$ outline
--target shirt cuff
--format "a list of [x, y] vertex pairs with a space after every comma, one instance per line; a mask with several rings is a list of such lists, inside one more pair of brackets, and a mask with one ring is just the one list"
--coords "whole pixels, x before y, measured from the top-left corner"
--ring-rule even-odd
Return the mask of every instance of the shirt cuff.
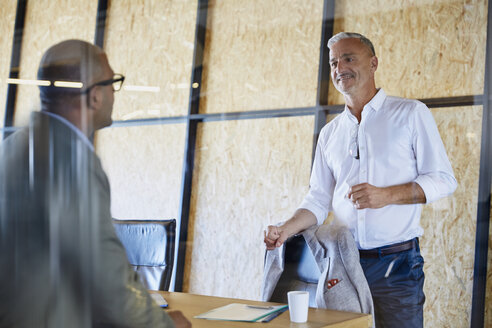
[[416, 178], [414, 182], [418, 184], [422, 189], [424, 192], [426, 199], [426, 204], [430, 203], [439, 199], [440, 197], [439, 193], [436, 189], [431, 177], [425, 176], [426, 175], [421, 175]]

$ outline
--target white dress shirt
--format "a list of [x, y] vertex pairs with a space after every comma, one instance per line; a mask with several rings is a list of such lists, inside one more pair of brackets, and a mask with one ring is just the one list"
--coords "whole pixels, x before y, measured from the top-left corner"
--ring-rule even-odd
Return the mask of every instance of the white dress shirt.
[[[344, 111], [322, 129], [317, 146], [311, 176], [309, 192], [299, 207], [310, 210], [317, 218], [319, 224], [323, 223], [330, 211], [334, 212], [335, 219], [349, 228], [360, 249], [369, 249], [409, 240], [422, 235], [423, 230], [420, 224], [421, 204], [403, 205], [389, 205], [379, 209], [356, 209], [347, 195], [351, 186], [365, 182], [378, 187], [383, 187], [413, 182], [418, 183], [423, 190], [428, 203], [452, 194], [456, 188], [457, 184], [436, 125], [429, 109], [420, 101], [387, 96], [381, 88], [370, 102], [363, 107], [360, 125], [346, 106]], [[359, 160], [351, 155], [356, 135], [359, 149]]]

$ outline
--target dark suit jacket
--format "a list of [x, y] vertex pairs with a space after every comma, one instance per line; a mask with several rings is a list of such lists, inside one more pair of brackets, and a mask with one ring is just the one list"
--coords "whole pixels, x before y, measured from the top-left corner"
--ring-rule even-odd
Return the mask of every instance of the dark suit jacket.
[[16, 132], [0, 144], [0, 327], [72, 327], [111, 326], [146, 327], [173, 327], [172, 322], [163, 310], [156, 306], [128, 263], [124, 249], [114, 231], [110, 209], [110, 190], [108, 180], [97, 157], [86, 140], [64, 122], [45, 113], [34, 112], [31, 117], [30, 126]]

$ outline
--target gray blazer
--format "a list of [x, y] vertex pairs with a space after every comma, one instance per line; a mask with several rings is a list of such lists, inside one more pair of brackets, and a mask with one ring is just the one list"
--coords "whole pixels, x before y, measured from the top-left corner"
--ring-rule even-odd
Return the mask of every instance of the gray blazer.
[[0, 327], [92, 327], [96, 326], [127, 327], [175, 327], [170, 317], [155, 304], [128, 263], [125, 251], [114, 230], [110, 210], [110, 186], [97, 156], [75, 131], [64, 123], [43, 113], [36, 112], [31, 115], [30, 126], [15, 133], [0, 144], [0, 268]]
[[[328, 225], [314, 226], [306, 230], [302, 234], [312, 252], [321, 273], [318, 282], [316, 293], [316, 303], [318, 308], [374, 314], [374, 309], [370, 290], [359, 261], [359, 253], [352, 235], [345, 226]], [[266, 251], [264, 272], [262, 288], [262, 300], [266, 302], [270, 299], [284, 269], [283, 246], [270, 251]], [[333, 279], [338, 279], [338, 283], [333, 284], [331, 288], [327, 288], [327, 282]]]

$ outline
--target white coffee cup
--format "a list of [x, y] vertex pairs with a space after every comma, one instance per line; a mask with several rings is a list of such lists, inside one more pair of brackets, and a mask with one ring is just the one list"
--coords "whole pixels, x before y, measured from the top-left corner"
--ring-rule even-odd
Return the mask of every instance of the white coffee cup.
[[291, 322], [299, 323], [303, 323], [307, 321], [308, 314], [309, 296], [309, 292], [305, 291], [291, 291], [287, 293], [290, 317]]

